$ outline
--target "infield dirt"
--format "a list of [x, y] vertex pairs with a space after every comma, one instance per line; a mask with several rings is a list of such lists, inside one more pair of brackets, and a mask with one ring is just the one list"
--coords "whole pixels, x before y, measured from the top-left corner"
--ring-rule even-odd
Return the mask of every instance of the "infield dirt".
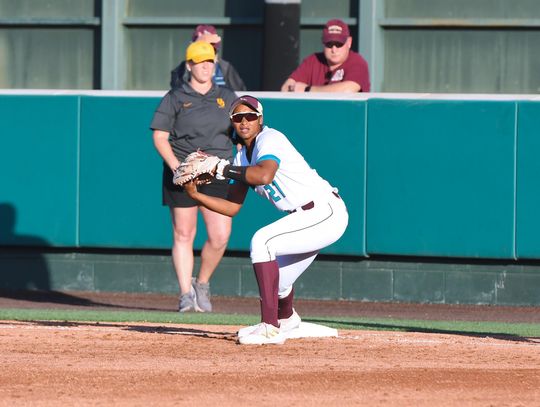
[[[29, 322], [3, 321], [0, 325], [0, 405], [52, 406], [57, 405], [117, 405], [121, 406], [182, 405], [262, 406], [277, 405], [305, 406], [318, 405], [475, 406], [540, 406], [540, 338], [481, 337], [476, 335], [363, 331], [339, 331], [340, 337], [289, 340], [282, 346], [241, 346], [236, 344], [236, 326], [211, 326], [133, 323]], [[57, 307], [83, 307], [132, 308], [123, 298], [85, 297], [80, 293], [57, 293], [56, 299], [22, 298], [4, 293], [0, 306]], [[159, 309], [157, 298], [145, 296], [134, 308]], [[311, 315], [329, 315], [330, 302], [325, 313], [308, 310], [309, 302], [298, 302], [298, 308]], [[399, 312], [390, 305], [373, 304], [379, 315]], [[468, 314], [496, 315], [492, 308], [477, 307]], [[257, 301], [249, 298], [244, 305], [251, 312], [257, 312]], [[366, 309], [368, 304], [335, 304], [336, 309], [343, 307]], [[522, 318], [532, 322], [534, 309], [523, 308]], [[214, 301], [220, 312], [224, 312], [228, 298]], [[165, 300], [167, 310], [176, 307], [174, 298]], [[520, 309], [510, 307], [505, 317], [518, 314]], [[433, 316], [433, 308], [424, 307], [423, 315]], [[454, 316], [462, 314], [459, 307], [454, 309]]]

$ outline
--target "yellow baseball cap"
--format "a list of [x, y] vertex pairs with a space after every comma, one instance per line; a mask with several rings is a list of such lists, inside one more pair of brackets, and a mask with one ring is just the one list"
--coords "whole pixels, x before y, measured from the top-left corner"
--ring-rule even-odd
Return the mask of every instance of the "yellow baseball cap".
[[199, 63], [205, 61], [210, 60], [214, 61], [216, 56], [214, 48], [211, 44], [203, 41], [197, 41], [192, 43], [187, 47], [186, 52], [186, 61], [192, 61], [195, 63]]

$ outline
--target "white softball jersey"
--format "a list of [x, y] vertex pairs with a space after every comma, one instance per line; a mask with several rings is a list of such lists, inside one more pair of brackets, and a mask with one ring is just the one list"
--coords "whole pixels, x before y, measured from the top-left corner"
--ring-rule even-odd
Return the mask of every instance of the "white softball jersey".
[[327, 181], [320, 177], [316, 171], [310, 167], [303, 157], [290, 142], [284, 134], [274, 129], [265, 126], [256, 138], [251, 160], [248, 159], [245, 147], [236, 155], [233, 166], [246, 166], [255, 165], [261, 161], [269, 159], [276, 161], [279, 167], [271, 184], [256, 186], [254, 189], [257, 194], [267, 199], [278, 209], [282, 211], [292, 211], [311, 201], [316, 201], [320, 197], [325, 197], [335, 189]]
[[245, 147], [235, 156], [234, 165], [249, 166], [270, 158], [278, 163], [278, 169], [271, 185], [257, 186], [253, 190], [271, 202], [277, 209], [290, 212], [290, 214], [258, 230], [252, 238], [250, 256], [253, 263], [277, 260], [279, 267], [279, 298], [284, 298], [289, 294], [295, 281], [311, 264], [321, 249], [335, 242], [343, 235], [348, 223], [348, 214], [345, 204], [332, 186], [312, 169], [283, 133], [265, 126], [257, 136], [251, 159], [247, 157]]

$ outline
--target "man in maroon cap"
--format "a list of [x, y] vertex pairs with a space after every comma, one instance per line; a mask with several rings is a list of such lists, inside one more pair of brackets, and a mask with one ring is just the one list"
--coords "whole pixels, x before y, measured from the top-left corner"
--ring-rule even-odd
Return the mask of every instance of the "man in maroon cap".
[[339, 19], [334, 19], [327, 22], [323, 30], [322, 41], [324, 48], [323, 52], [310, 54], [282, 85], [281, 91], [290, 92], [370, 92], [370, 85], [368, 64], [361, 55], [351, 50], [352, 40], [348, 25]]
[[[234, 66], [225, 60], [217, 57], [221, 42], [221, 37], [218, 35], [215, 27], [211, 25], [198, 25], [192, 35], [192, 41], [204, 41], [210, 43], [214, 47], [216, 54], [215, 70], [213, 80], [216, 85], [227, 87], [235, 91], [245, 91], [246, 87], [243, 81]], [[171, 72], [171, 78], [170, 85], [172, 89], [180, 87], [182, 83], [189, 81], [189, 75], [185, 68], [185, 60]]]

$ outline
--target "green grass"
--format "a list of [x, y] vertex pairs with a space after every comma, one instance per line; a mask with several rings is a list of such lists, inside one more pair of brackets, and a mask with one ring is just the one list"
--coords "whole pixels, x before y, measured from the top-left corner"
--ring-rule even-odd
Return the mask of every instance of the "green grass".
[[[448, 334], [476, 336], [509, 337], [518, 340], [522, 338], [540, 338], [540, 324], [488, 322], [414, 320], [390, 319], [377, 319], [341, 317], [315, 317], [303, 316], [303, 321], [321, 324], [339, 329], [366, 330], [439, 333]], [[103, 311], [40, 309], [0, 309], [0, 320], [43, 321], [57, 321], [116, 322], [136, 323], [140, 322], [186, 324], [231, 325], [250, 325], [259, 322], [259, 317], [254, 315], [189, 313], [181, 314], [174, 312], [138, 311]]]

